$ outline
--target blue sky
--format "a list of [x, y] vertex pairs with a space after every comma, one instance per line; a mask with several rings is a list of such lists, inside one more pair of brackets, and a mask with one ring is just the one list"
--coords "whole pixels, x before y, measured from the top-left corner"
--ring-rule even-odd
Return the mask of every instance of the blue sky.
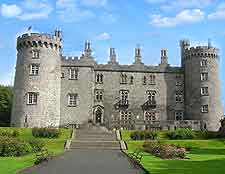
[[134, 49], [137, 44], [141, 44], [143, 60], [144, 64], [158, 64], [160, 60], [160, 48], [167, 48], [169, 52], [169, 63], [172, 65], [180, 65], [180, 55], [179, 40], [189, 38], [193, 45], [202, 44], [206, 44], [209, 37], [214, 45], [219, 48], [221, 57], [220, 62], [220, 75], [222, 83], [222, 99], [225, 107], [225, 70], [222, 68], [225, 67], [225, 0], [0, 0], [0, 84], [13, 84], [14, 73], [16, 58], [16, 37], [25, 32], [29, 26], [32, 26], [32, 30], [36, 32], [43, 32], [53, 34], [56, 28], [62, 29], [64, 42], [64, 54], [74, 56], [79, 55], [83, 48], [85, 40], [91, 40], [93, 44], [94, 55], [97, 61], [101, 63], [107, 62], [108, 56], [108, 47], [115, 47], [118, 55], [119, 62], [122, 64], [132, 64], [134, 55]]

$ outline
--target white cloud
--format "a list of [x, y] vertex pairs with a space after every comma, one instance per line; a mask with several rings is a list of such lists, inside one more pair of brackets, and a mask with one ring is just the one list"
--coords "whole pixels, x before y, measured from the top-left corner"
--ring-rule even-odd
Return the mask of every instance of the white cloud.
[[99, 40], [110, 40], [111, 39], [111, 35], [109, 33], [103, 32], [104, 33], [100, 33], [96, 38]]
[[1, 7], [1, 15], [5, 17], [11, 18], [12, 17], [16, 17], [22, 13], [22, 9], [16, 5], [15, 4], [9, 5], [11, 4], [7, 5], [9, 4], [2, 4]]
[[218, 0], [169, 0], [171, 1], [167, 1], [161, 2], [160, 9], [164, 11], [180, 10], [182, 9], [193, 8], [197, 8], [201, 9], [205, 7], [215, 3]]
[[90, 10], [84, 9], [79, 8], [75, 1], [71, 0], [58, 0], [56, 3], [57, 12], [59, 16], [60, 19], [65, 22], [77, 22], [86, 19], [91, 18], [95, 16]]
[[209, 14], [208, 15], [208, 19], [211, 20], [224, 20], [225, 18], [225, 3], [222, 3], [218, 5], [217, 10]]
[[203, 20], [204, 18], [204, 12], [203, 12], [199, 9], [195, 9], [191, 10], [187, 9], [180, 12], [174, 17], [164, 17], [160, 15], [156, 14], [150, 16], [150, 24], [157, 27], [172, 27], [181, 24], [187, 24], [199, 22]]
[[39, 0], [23, 0], [20, 5], [14, 4], [2, 4], [1, 8], [1, 12], [2, 16], [7, 17], [12, 17], [16, 18], [20, 20], [33, 20], [37, 19], [48, 18], [48, 17], [53, 10], [53, 8], [48, 4], [47, 4], [45, 0], [37, 1]]
[[81, 3], [84, 5], [88, 6], [101, 7], [105, 6], [107, 4], [107, 0], [81, 0]]

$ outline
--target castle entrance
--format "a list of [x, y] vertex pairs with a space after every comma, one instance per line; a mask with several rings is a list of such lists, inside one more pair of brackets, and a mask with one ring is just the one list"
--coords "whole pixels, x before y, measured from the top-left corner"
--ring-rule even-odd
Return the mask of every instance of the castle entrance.
[[103, 116], [102, 109], [99, 107], [98, 107], [95, 113], [95, 123], [97, 124], [101, 124], [102, 122], [102, 114]]

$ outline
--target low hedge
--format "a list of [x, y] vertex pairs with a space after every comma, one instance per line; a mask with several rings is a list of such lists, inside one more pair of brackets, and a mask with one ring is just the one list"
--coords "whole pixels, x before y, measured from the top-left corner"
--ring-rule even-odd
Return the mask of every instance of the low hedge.
[[31, 139], [28, 141], [31, 147], [33, 152], [35, 153], [39, 152], [44, 148], [45, 144], [44, 142], [38, 139], [34, 139], [36, 138], [32, 139]]
[[58, 138], [60, 134], [60, 130], [59, 129], [51, 128], [33, 128], [32, 130], [32, 134], [34, 137], [47, 138]]
[[155, 156], [165, 159], [171, 159], [178, 158], [182, 159], [185, 158], [187, 152], [185, 148], [181, 147], [177, 147], [172, 145], [166, 144], [164, 144], [158, 141], [148, 141], [143, 144], [144, 151], [149, 153]]
[[158, 134], [156, 133], [158, 132], [148, 130], [144, 130], [142, 131], [135, 131], [130, 134], [130, 138], [133, 140], [145, 140], [149, 139], [152, 140], [156, 139]]
[[167, 138], [172, 139], [193, 139], [195, 136], [195, 132], [192, 130], [188, 128], [181, 128], [179, 129], [170, 131], [166, 133]]
[[6, 128], [0, 128], [0, 136], [14, 137], [18, 137], [20, 134], [18, 130]]
[[17, 156], [21, 156], [26, 154], [32, 151], [32, 149], [29, 143], [23, 140], [21, 140], [17, 138], [9, 137], [5, 136], [1, 136], [3, 137], [0, 137], [0, 156], [4, 157]]

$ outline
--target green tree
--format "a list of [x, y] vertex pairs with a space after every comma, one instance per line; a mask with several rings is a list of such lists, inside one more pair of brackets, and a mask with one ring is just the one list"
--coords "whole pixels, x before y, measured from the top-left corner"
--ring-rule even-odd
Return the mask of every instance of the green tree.
[[12, 87], [0, 85], [0, 126], [9, 126], [10, 124], [10, 119], [12, 104], [12, 98], [13, 96], [12, 91]]

